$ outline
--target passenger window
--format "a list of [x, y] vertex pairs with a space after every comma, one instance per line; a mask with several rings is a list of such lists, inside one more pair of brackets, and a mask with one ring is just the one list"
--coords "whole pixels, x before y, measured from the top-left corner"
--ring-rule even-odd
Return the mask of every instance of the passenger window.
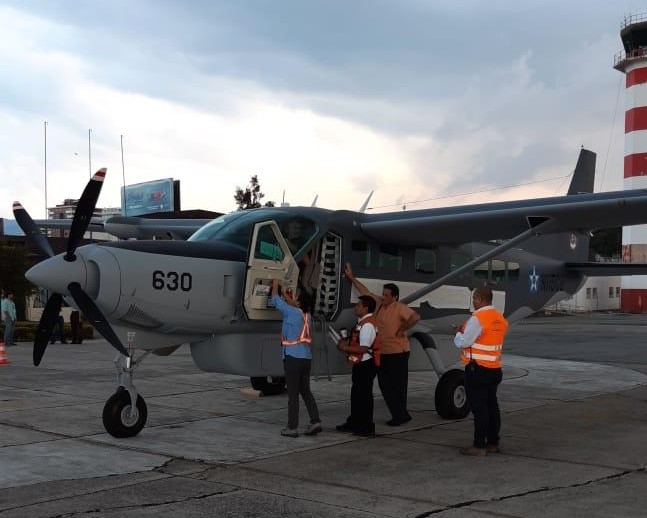
[[488, 273], [489, 267], [488, 262], [484, 262], [477, 266], [474, 270], [474, 277], [477, 279], [484, 281], [488, 281]]
[[493, 259], [490, 261], [491, 267], [491, 281], [496, 284], [501, 283], [505, 281], [506, 265], [505, 261], [497, 259]]
[[380, 245], [379, 260], [379, 267], [386, 270], [397, 271], [401, 271], [402, 267], [402, 256], [399, 247], [395, 245]]
[[371, 263], [371, 254], [370, 247], [368, 243], [363, 241], [352, 241], [351, 246], [352, 250], [351, 254], [352, 264], [361, 267], [369, 267]]
[[519, 263], [515, 262], [507, 262], [506, 264], [507, 268], [507, 272], [508, 280], [511, 281], [517, 280], [519, 279], [520, 267]]
[[256, 243], [254, 258], [259, 259], [278, 261], [282, 261], [284, 257], [284, 254], [272, 229], [270, 226], [264, 226], [259, 231]]
[[452, 253], [450, 256], [450, 270], [455, 270], [464, 265], [468, 263], [470, 259], [467, 255], [459, 253]]
[[426, 249], [415, 249], [415, 266], [416, 272], [421, 273], [425, 273], [430, 274], [435, 273], [436, 269], [436, 253], [434, 250]]

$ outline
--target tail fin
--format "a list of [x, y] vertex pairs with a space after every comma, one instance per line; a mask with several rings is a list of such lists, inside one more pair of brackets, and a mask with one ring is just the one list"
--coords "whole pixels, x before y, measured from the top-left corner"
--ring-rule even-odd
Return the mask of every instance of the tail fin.
[[596, 156], [596, 153], [583, 148], [580, 151], [580, 152], [567, 194], [570, 195], [585, 193], [593, 193], [594, 189]]

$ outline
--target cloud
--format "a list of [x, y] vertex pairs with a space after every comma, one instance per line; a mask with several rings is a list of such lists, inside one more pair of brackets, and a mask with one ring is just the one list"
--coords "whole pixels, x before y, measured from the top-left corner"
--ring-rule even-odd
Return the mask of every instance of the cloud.
[[[416, 201], [481, 190], [483, 194], [437, 201], [452, 204], [491, 199], [553, 195], [560, 180], [540, 184], [528, 183], [562, 176], [572, 171], [580, 144], [599, 152], [598, 169], [606, 162], [603, 188], [618, 187], [622, 176], [622, 106], [614, 110], [621, 75], [611, 69], [611, 58], [620, 45], [617, 30], [623, 6], [601, 6], [593, 11], [577, 1], [558, 10], [555, 4], [492, 2], [485, 9], [477, 2], [295, 2], [149, 2], [99, 1], [70, 8], [66, 2], [28, 0], [0, 5], [0, 59], [11, 72], [0, 79], [0, 174], [17, 178], [0, 186], [0, 216], [9, 216], [10, 203], [17, 197], [37, 211], [43, 206], [43, 121], [48, 120], [48, 204], [78, 196], [89, 174], [87, 157], [88, 129], [92, 128], [92, 165], [110, 167], [100, 205], [118, 205], [122, 179], [120, 141], [124, 137], [126, 183], [172, 176], [182, 181], [183, 207], [225, 211], [233, 209], [233, 190], [257, 173], [267, 199], [281, 200], [283, 190], [291, 204], [308, 204], [317, 193], [320, 207], [357, 208], [371, 190], [376, 190], [371, 205], [417, 205]], [[492, 187], [519, 184], [519, 188], [493, 192]]]

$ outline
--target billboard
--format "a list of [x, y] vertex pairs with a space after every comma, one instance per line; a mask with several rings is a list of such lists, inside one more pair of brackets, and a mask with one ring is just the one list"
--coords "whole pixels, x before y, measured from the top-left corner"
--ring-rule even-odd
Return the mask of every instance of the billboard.
[[158, 180], [129, 185], [121, 188], [121, 192], [122, 204], [122, 216], [135, 216], [157, 212], [173, 212], [175, 208], [174, 182], [172, 178]]

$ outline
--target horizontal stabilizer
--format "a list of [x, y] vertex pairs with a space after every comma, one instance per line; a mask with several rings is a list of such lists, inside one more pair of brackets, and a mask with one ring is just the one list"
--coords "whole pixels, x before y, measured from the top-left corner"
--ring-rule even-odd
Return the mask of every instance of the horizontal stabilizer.
[[587, 262], [585, 263], [566, 263], [565, 267], [567, 271], [575, 272], [592, 277], [617, 276], [638, 275], [647, 275], [647, 263], [611, 263]]

